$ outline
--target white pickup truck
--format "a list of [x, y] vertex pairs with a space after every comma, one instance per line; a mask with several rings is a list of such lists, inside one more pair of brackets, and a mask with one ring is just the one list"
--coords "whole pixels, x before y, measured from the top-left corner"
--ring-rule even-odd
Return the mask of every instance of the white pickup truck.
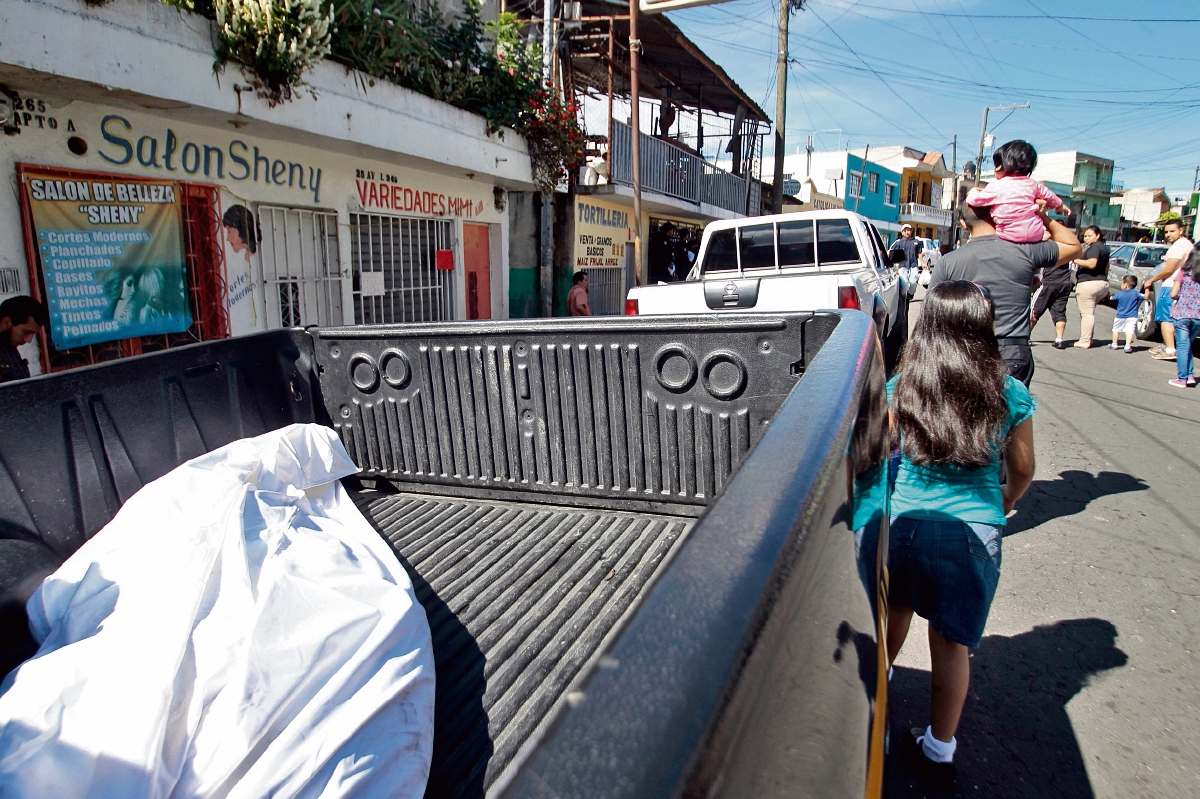
[[774, 215], [713, 222], [705, 228], [697, 260], [685, 281], [633, 287], [627, 295], [625, 314], [651, 315], [720, 313], [730, 311], [778, 312], [829, 309], [859, 309], [873, 317], [884, 345], [886, 365], [891, 370], [908, 335], [907, 292], [875, 226], [866, 217], [843, 209]]

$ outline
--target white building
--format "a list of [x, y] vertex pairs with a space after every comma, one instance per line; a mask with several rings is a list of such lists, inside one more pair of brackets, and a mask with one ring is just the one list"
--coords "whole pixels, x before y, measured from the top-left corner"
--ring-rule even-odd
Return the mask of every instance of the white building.
[[[247, 88], [235, 65], [214, 76], [211, 22], [152, 0], [116, 0], [98, 8], [73, 0], [43, 0], [0, 4], [0, 83], [14, 99], [15, 113], [6, 123], [0, 166], [15, 190], [0, 194], [0, 235], [10, 245], [0, 250], [0, 290], [45, 296], [46, 278], [30, 212], [31, 179], [61, 178], [84, 186], [106, 181], [127, 185], [151, 179], [179, 194], [188, 285], [193, 301], [204, 295], [204, 339], [295, 325], [331, 325], [508, 316], [509, 191], [533, 191], [530, 162], [523, 140], [510, 130], [504, 137], [488, 135], [484, 118], [382, 81], [371, 81], [327, 60], [305, 76], [318, 98], [304, 93], [273, 108]], [[55, 368], [123, 354], [172, 345], [167, 336], [133, 342], [111, 342], [104, 356], [92, 345], [50, 365]]]

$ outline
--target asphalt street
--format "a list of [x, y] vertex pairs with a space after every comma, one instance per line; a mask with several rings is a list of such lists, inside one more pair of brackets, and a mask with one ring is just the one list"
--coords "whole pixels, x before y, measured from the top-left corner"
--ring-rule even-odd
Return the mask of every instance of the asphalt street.
[[[1200, 715], [1200, 636], [1197, 632], [1200, 597], [1200, 390], [1170, 388], [1175, 362], [1151, 360], [1144, 342], [1130, 355], [1107, 349], [1114, 311], [1105, 306], [1097, 312], [1098, 345], [1090, 349], [1054, 350], [1051, 319], [1042, 319], [1033, 334], [1036, 371], [1030, 390], [1038, 403], [1035, 419], [1036, 476], [1003, 539], [1001, 578], [981, 646], [972, 656], [972, 683], [957, 737], [958, 797], [1200, 797]], [[890, 691], [891, 753], [885, 795], [889, 799], [947, 795], [922, 789], [898, 740], [911, 728], [929, 721], [929, 662], [926, 627], [918, 618], [898, 659]], [[1073, 298], [1068, 309], [1067, 339], [1078, 337], [1079, 317]]]

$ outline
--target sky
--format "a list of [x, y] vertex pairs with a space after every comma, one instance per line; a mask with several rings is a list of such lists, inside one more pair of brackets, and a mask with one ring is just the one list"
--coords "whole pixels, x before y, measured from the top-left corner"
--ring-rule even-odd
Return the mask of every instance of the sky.
[[[817, 150], [899, 145], [944, 152], [950, 166], [952, 137], [958, 136], [958, 166], [977, 157], [984, 107], [1029, 103], [1029, 109], [992, 112], [988, 123], [996, 144], [1021, 137], [1044, 153], [1072, 149], [1115, 160], [1115, 179], [1128, 187], [1165, 187], [1170, 193], [1190, 190], [1200, 158], [1200, 4], [1150, 0], [1067, 2], [1044, 0], [809, 0], [790, 19], [787, 95], [786, 150], [793, 153], [813, 134]], [[778, 0], [736, 0], [670, 13], [670, 18], [774, 118]]]

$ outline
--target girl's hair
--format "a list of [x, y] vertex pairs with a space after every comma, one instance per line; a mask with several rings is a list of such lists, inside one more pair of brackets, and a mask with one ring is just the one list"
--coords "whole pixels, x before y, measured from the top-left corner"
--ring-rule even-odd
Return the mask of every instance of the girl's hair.
[[1183, 274], [1188, 276], [1195, 280], [1200, 273], [1200, 252], [1194, 249], [1181, 267]]
[[1007, 373], [993, 330], [992, 302], [979, 285], [963, 281], [950, 281], [937, 284], [926, 296], [924, 308], [900, 360], [894, 398], [895, 419], [893, 445], [897, 436], [903, 453], [915, 465], [955, 465], [971, 468], [987, 466], [994, 458], [1008, 414], [1004, 390]]
[[1104, 235], [1100, 229], [1095, 225], [1091, 225], [1085, 228], [1084, 232], [1091, 231], [1097, 236], [1100, 241], [1105, 241]]

